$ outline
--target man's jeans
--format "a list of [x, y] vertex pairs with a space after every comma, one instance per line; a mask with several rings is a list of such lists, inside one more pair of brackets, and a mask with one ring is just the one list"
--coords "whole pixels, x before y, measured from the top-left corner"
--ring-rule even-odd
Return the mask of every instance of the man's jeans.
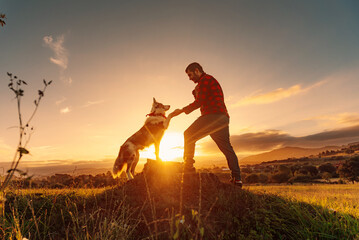
[[227, 115], [221, 114], [209, 114], [200, 117], [196, 120], [193, 123], [184, 133], [184, 161], [185, 167], [190, 168], [192, 167], [194, 162], [195, 144], [198, 140], [209, 135], [212, 136], [211, 137], [225, 156], [229, 167], [232, 172], [232, 178], [239, 180], [241, 179], [239, 166], [237, 157], [230, 142], [229, 129], [229, 119]]

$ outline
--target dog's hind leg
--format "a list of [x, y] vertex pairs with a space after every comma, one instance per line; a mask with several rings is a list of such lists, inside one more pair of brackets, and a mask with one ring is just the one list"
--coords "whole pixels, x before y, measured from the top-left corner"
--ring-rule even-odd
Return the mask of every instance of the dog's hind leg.
[[134, 163], [133, 159], [131, 159], [127, 165], [126, 173], [128, 180], [132, 180], [134, 178], [132, 174], [131, 175], [131, 170], [132, 166]]
[[131, 170], [130, 170], [133, 177], [135, 174], [135, 169], [137, 164], [139, 160], [139, 153], [137, 150], [136, 155], [133, 162], [131, 166]]
[[126, 163], [124, 157], [123, 158], [124, 153], [122, 152], [124, 152], [124, 148], [122, 146], [121, 148], [118, 155], [117, 159], [115, 161], [113, 169], [113, 175], [117, 177], [118, 176], [120, 175], [125, 164]]

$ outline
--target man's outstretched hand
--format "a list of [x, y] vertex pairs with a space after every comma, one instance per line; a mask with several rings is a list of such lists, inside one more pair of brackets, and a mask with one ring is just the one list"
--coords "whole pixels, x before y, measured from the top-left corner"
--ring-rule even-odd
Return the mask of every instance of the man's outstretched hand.
[[178, 109], [174, 110], [171, 114], [170, 112], [169, 117], [172, 117], [170, 118], [177, 116], [185, 111], [181, 110], [183, 109]]

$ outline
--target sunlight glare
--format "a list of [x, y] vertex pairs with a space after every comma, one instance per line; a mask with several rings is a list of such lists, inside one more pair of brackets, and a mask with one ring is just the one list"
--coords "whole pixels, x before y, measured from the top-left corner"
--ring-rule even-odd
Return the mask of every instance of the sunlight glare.
[[[173, 161], [176, 159], [181, 159], [182, 161], [183, 151], [183, 134], [178, 132], [166, 132], [163, 137], [160, 146], [160, 158], [164, 161]], [[146, 158], [155, 159], [155, 149], [154, 145], [151, 145], [151, 146], [143, 151], [140, 152], [140, 158]]]

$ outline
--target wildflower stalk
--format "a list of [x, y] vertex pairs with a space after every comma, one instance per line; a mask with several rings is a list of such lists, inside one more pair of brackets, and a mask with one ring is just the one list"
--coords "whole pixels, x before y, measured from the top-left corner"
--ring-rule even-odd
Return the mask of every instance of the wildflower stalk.
[[30, 129], [29, 125], [36, 113], [38, 109], [40, 103], [48, 86], [52, 83], [52, 81], [46, 82], [46, 79], [43, 80], [44, 86], [42, 90], [38, 90], [38, 98], [34, 102], [35, 106], [34, 110], [24, 125], [23, 122], [23, 118], [21, 112], [21, 99], [24, 95], [24, 91], [21, 86], [28, 84], [23, 80], [19, 79], [11, 73], [7, 73], [10, 79], [10, 83], [8, 85], [9, 89], [14, 92], [17, 102], [18, 115], [19, 121], [19, 140], [16, 151], [13, 158], [10, 169], [8, 170], [5, 178], [0, 187], [0, 214], [4, 214], [4, 208], [3, 206], [5, 202], [5, 191], [11, 180], [15, 172], [20, 170], [17, 169], [20, 162], [23, 156], [30, 153], [26, 148], [26, 147], [30, 140], [34, 129], [32, 126]]

